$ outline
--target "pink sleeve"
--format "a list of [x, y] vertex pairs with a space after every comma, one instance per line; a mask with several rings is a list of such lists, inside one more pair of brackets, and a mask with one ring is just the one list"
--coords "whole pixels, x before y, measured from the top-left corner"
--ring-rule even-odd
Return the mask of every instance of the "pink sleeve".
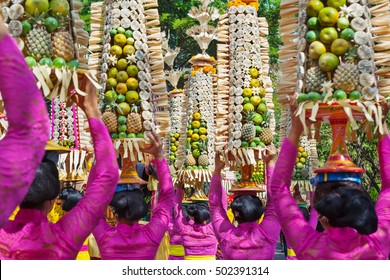
[[186, 219], [183, 214], [182, 205], [183, 194], [181, 185], [176, 190], [175, 194], [174, 205], [174, 221], [173, 221], [176, 227], [181, 231], [182, 231], [187, 224], [188, 224]]
[[274, 201], [273, 201], [271, 192], [270, 188], [270, 184], [274, 170], [274, 168], [272, 167], [267, 167], [267, 196], [268, 196], [266, 208], [264, 215], [264, 218], [261, 224], [262, 224], [262, 229], [266, 232], [269, 237], [276, 239], [280, 235], [281, 227], [279, 223], [278, 217], [275, 210]]
[[390, 137], [388, 133], [384, 138], [379, 141], [378, 150], [380, 168], [381, 182], [382, 182], [381, 189], [375, 208], [378, 216], [378, 231], [374, 234], [383, 234], [387, 242], [388, 246], [390, 245], [390, 191]]
[[0, 89], [9, 124], [9, 128], [5, 137], [0, 143], [0, 229], [15, 209], [17, 205], [21, 203], [34, 179], [36, 171], [44, 155], [44, 149], [49, 136], [49, 119], [45, 103], [42, 94], [37, 87], [35, 78], [26, 63], [24, 57], [11, 37], [5, 35], [0, 42]]
[[57, 224], [63, 234], [61, 234], [68, 243], [76, 246], [81, 245], [101, 218], [104, 217], [107, 208], [113, 196], [119, 177], [116, 155], [112, 142], [107, 129], [103, 123], [96, 119], [90, 118], [89, 121], [94, 146], [96, 163], [91, 170], [92, 175], [88, 181], [85, 195], [75, 207], [61, 218]]
[[[215, 234], [218, 240], [225, 239], [228, 231], [234, 227], [228, 218], [226, 212], [226, 207], [223, 201], [226, 200], [226, 194], [222, 186], [222, 179], [220, 174], [214, 174], [211, 181], [209, 200], [212, 222]], [[222, 194], [225, 193], [225, 196]]]
[[314, 207], [312, 207], [310, 208], [309, 225], [314, 229], [316, 229], [318, 222], [318, 214]]
[[101, 243], [106, 233], [110, 227], [110, 225], [106, 222], [105, 217], [106, 216], [102, 216], [99, 220], [96, 226], [93, 230], [92, 233], [95, 238], [95, 239], [98, 244]]
[[153, 212], [152, 217], [150, 221], [145, 227], [149, 235], [149, 237], [157, 243], [160, 243], [164, 235], [167, 230], [170, 219], [172, 207], [173, 207], [174, 191], [171, 174], [168, 166], [165, 159], [161, 160], [153, 160], [154, 165], [155, 164], [160, 187], [160, 192], [157, 204]]
[[286, 138], [283, 142], [275, 167], [271, 182], [272, 199], [275, 205], [275, 209], [279, 219], [283, 232], [285, 235], [287, 242], [296, 253], [299, 254], [306, 244], [312, 239], [314, 235], [318, 234], [308, 223], [303, 216], [290, 192], [289, 187], [291, 183], [292, 175], [296, 157], [297, 157], [297, 148]]

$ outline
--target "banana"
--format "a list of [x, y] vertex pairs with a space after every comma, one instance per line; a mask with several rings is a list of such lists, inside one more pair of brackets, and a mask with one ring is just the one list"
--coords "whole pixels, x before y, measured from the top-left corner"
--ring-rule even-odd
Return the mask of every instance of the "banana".
[[368, 73], [363, 73], [359, 75], [359, 82], [361, 86], [366, 87], [370, 87], [374, 84], [375, 80], [375, 77], [372, 75]]
[[359, 58], [359, 59], [364, 60], [371, 60], [373, 55], [373, 49], [366, 45], [363, 45], [358, 47], [357, 54]]
[[362, 31], [366, 29], [367, 27], [367, 21], [364, 19], [360, 17], [355, 17], [351, 22], [351, 26], [354, 31]]
[[9, 18], [12, 20], [16, 20], [23, 16], [24, 12], [24, 7], [22, 5], [18, 4], [14, 4], [10, 7], [9, 12]]

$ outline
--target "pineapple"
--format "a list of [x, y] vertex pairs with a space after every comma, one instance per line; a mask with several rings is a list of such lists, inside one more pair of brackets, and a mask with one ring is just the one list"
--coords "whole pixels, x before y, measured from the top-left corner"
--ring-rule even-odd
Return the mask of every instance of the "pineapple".
[[51, 35], [47, 31], [44, 25], [40, 23], [37, 23], [30, 32], [26, 35], [26, 52], [27, 56], [31, 56], [38, 61], [45, 57], [50, 58], [52, 57], [52, 51], [53, 53]]
[[327, 81], [327, 74], [320, 70], [321, 69], [317, 66], [313, 67], [312, 67], [307, 71], [306, 76], [306, 92], [321, 92], [322, 84]]
[[334, 76], [333, 81], [335, 88], [336, 89], [344, 90], [345, 92], [349, 93], [356, 89], [358, 85], [359, 81], [359, 72], [356, 65], [352, 63], [342, 63], [336, 68]]
[[204, 140], [200, 142], [199, 148], [201, 152], [201, 154], [198, 159], [198, 164], [201, 166], [208, 166], [209, 164], [209, 162], [207, 152], [207, 142], [208, 141]]
[[63, 58], [67, 61], [73, 60], [75, 56], [75, 46], [73, 40], [72, 34], [66, 30], [66, 28], [67, 20], [63, 18], [64, 19], [60, 19], [60, 28], [59, 28], [52, 34], [53, 50], [53, 57], [59, 57]]
[[245, 123], [242, 128], [242, 139], [247, 142], [249, 143], [253, 141], [256, 136], [256, 130], [255, 126], [253, 122], [254, 115], [255, 115], [254, 111], [247, 111], [249, 112], [245, 113]]
[[344, 59], [346, 63], [341, 63], [336, 69], [334, 75], [333, 82], [336, 89], [340, 89], [346, 91], [348, 94], [357, 88], [359, 81], [359, 72], [357, 66], [354, 62], [357, 56], [357, 47], [351, 47], [345, 56]]
[[129, 115], [128, 113], [126, 125], [127, 127], [127, 133], [140, 133], [142, 130], [142, 120], [141, 116], [138, 112], [138, 108], [137, 106], [133, 104], [131, 108], [131, 111]]
[[188, 154], [186, 157], [186, 165], [188, 166], [192, 166], [196, 165], [196, 160], [192, 154]]
[[118, 126], [117, 117], [113, 110], [111, 106], [107, 105], [105, 108], [105, 112], [102, 115], [102, 120], [103, 122], [107, 127], [110, 133], [116, 133], [117, 131]]
[[270, 118], [270, 113], [268, 112], [266, 112], [263, 117], [262, 128], [262, 130], [259, 136], [261, 141], [266, 145], [271, 144], [271, 143], [273, 140], [273, 134], [269, 126]]
[[187, 142], [186, 145], [187, 154], [186, 159], [186, 166], [192, 166], [196, 165], [196, 160], [191, 151], [191, 146], [190, 142]]

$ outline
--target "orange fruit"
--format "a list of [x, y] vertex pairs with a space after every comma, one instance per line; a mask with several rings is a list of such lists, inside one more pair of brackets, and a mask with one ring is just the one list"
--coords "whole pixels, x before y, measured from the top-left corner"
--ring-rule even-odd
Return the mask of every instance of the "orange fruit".
[[327, 6], [330, 7], [337, 9], [339, 11], [342, 6], [346, 5], [346, 0], [327, 0]]
[[139, 71], [138, 67], [135, 65], [131, 65], [127, 67], [127, 72], [130, 77], [136, 77]]
[[122, 55], [122, 49], [121, 47], [117, 45], [113, 45], [110, 49], [110, 54], [113, 55], [117, 56], [118, 57]]
[[121, 58], [123, 59], [119, 59], [116, 66], [118, 70], [126, 70], [126, 69], [128, 65], [127, 61], [125, 60], [127, 59]]
[[250, 84], [251, 87], [260, 87], [260, 81], [257, 79], [251, 79]]
[[132, 104], [136, 103], [139, 99], [139, 95], [137, 91], [131, 90], [126, 93], [126, 101], [131, 104]]
[[332, 53], [326, 52], [319, 57], [319, 59], [318, 63], [321, 70], [325, 72], [330, 72], [336, 69], [339, 64], [339, 59], [336, 55]]
[[116, 87], [117, 85], [117, 80], [114, 78], [108, 78], [106, 82], [107, 88], [111, 89]]
[[337, 10], [334, 8], [330, 7], [326, 7], [319, 11], [318, 18], [321, 26], [325, 27], [328, 26], [333, 26], [336, 24], [337, 24], [339, 18], [339, 14]]
[[118, 83], [116, 87], [116, 92], [120, 94], [126, 94], [127, 90], [127, 87], [125, 83]]
[[242, 96], [245, 97], [251, 97], [252, 95], [252, 89], [250, 88], [244, 88], [243, 91]]
[[308, 17], [316, 17], [318, 14], [320, 10], [324, 8], [324, 4], [319, 0], [313, 0], [309, 2], [306, 9]]
[[335, 54], [340, 56], [345, 54], [348, 50], [350, 46], [349, 42], [347, 40], [339, 38], [334, 41], [333, 42], [331, 46], [331, 52]]
[[314, 41], [314, 42], [310, 44], [309, 49], [309, 58], [313, 59], [317, 59], [323, 54], [326, 52], [326, 48], [324, 44], [322, 42], [318, 41]]
[[124, 102], [123, 102], [118, 105], [120, 107], [116, 109], [116, 110], [119, 116], [120, 115], [128, 115], [130, 111], [130, 107], [128, 103]]
[[199, 121], [196, 120], [191, 123], [191, 124], [193, 128], [198, 129], [199, 129], [200, 125], [201, 125]]
[[134, 54], [136, 50], [135, 50], [134, 46], [130, 45], [126, 45], [123, 49], [123, 54], [126, 55], [130, 55]]
[[338, 34], [337, 30], [333, 27], [327, 27], [322, 29], [319, 35], [319, 37], [322, 43], [326, 44], [330, 44], [335, 40], [338, 38]]
[[123, 34], [118, 34], [114, 36], [114, 41], [115, 45], [121, 46], [122, 47], [126, 45], [127, 39], [125, 35]]
[[117, 74], [118, 74], [118, 72], [117, 68], [113, 67], [114, 68], [110, 68], [108, 72], [108, 77], [111, 78], [116, 78]]
[[128, 73], [127, 75], [126, 71], [119, 71], [117, 75], [116, 76], [117, 81], [121, 83], [126, 83], [126, 82], [128, 78]]
[[201, 118], [201, 114], [199, 112], [195, 112], [193, 115], [194, 120], [200, 120]]
[[139, 84], [137, 79], [133, 77], [131, 77], [127, 79], [126, 84], [129, 90], [135, 90], [137, 89]]

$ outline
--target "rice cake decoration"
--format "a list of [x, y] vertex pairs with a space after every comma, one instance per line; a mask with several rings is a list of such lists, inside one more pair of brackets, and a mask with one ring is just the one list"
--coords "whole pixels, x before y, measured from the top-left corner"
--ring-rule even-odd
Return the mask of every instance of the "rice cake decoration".
[[178, 180], [188, 184], [196, 185], [199, 190], [202, 182], [210, 182], [215, 160], [215, 131], [214, 108], [214, 94], [216, 78], [216, 60], [206, 53], [209, 43], [217, 37], [216, 28], [208, 23], [217, 19], [219, 15], [217, 9], [208, 7], [210, 1], [204, 1], [199, 7], [195, 7], [190, 10], [189, 16], [197, 20], [200, 24], [188, 29], [187, 34], [195, 39], [202, 51], [202, 54], [195, 55], [190, 60], [192, 67], [185, 85], [185, 93], [187, 97], [186, 123], [185, 140], [183, 145], [179, 148], [185, 150], [185, 161], [181, 169], [178, 174]]
[[221, 16], [218, 27], [218, 40], [222, 43], [218, 46], [218, 100], [217, 113], [219, 125], [216, 137], [216, 143], [219, 150], [227, 145], [227, 152], [235, 158], [234, 162], [239, 165], [255, 165], [265, 152], [266, 146], [272, 143], [274, 134], [275, 124], [273, 113], [272, 92], [272, 83], [268, 75], [269, 67], [268, 42], [266, 38], [268, 26], [264, 18], [257, 18], [258, 1], [229, 1], [227, 13]]
[[165, 31], [162, 34], [162, 46], [164, 54], [164, 62], [168, 68], [165, 72], [167, 83], [168, 81], [172, 89], [169, 93], [170, 114], [171, 126], [171, 131], [167, 139], [167, 143], [164, 148], [166, 149], [167, 159], [169, 163], [171, 174], [175, 177], [178, 169], [180, 169], [183, 163], [183, 158], [185, 157], [184, 150], [180, 148], [180, 141], [184, 145], [185, 137], [185, 127], [186, 116], [185, 112], [186, 104], [186, 97], [184, 94], [183, 89], [178, 88], [178, 83], [184, 71], [182, 69], [173, 67], [175, 60], [181, 49], [177, 47], [173, 49], [168, 46], [168, 42], [171, 36], [166, 36]]
[[383, 110], [378, 106], [379, 101], [389, 94], [389, 59], [386, 55], [390, 48], [389, 35], [389, 1], [357, 1], [348, 0], [323, 2], [318, 0], [302, 1], [283, 1], [281, 8], [281, 29], [285, 47], [281, 49], [280, 54], [282, 61], [281, 69], [283, 78], [278, 86], [281, 103], [288, 104], [288, 99], [296, 95], [299, 106], [298, 114], [305, 120], [306, 110], [311, 110], [310, 119], [315, 120], [319, 109], [325, 106], [339, 106], [344, 108], [353, 129], [358, 129], [356, 113], [361, 113], [368, 121], [376, 123], [377, 128], [382, 129], [381, 119]]
[[156, 0], [141, 1], [129, 0], [122, 1], [118, 0], [106, 0], [103, 5], [99, 4], [93, 4], [91, 10], [93, 14], [91, 29], [93, 52], [90, 62], [91, 67], [100, 68], [100, 80], [103, 87], [102, 92], [101, 104], [103, 109], [103, 119], [113, 139], [115, 148], [123, 151], [123, 158], [130, 157], [131, 162], [144, 161], [144, 157], [138, 148], [145, 141], [144, 132], [156, 129], [162, 137], [167, 137], [170, 131], [169, 106], [166, 82], [164, 71], [164, 64], [161, 33], [159, 25], [158, 4]]
[[79, 16], [83, 3], [75, 0], [28, 0], [24, 1], [16, 0], [6, 2], [2, 7], [0, 11], [8, 28], [9, 33], [15, 38], [20, 49], [24, 53], [27, 63], [31, 68], [45, 97], [52, 98], [59, 96], [62, 102], [66, 101], [66, 96], [70, 85], [72, 84], [78, 93], [83, 95], [86, 94], [78, 88], [78, 75], [86, 74], [98, 89], [99, 86], [93, 73], [85, 71], [88, 69], [88, 34], [84, 29], [84, 23]]

